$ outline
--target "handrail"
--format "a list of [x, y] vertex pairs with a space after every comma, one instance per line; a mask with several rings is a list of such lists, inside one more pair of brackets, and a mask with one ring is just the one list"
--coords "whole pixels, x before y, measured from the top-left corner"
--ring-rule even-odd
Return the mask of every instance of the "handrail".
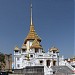
[[74, 69], [66, 60], [65, 62], [65, 66], [69, 67], [70, 69], [74, 70]]

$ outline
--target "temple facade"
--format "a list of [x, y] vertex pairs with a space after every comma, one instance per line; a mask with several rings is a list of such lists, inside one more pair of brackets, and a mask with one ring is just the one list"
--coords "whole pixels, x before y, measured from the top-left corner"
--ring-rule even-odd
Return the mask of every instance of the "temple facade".
[[31, 19], [30, 24], [30, 28], [29, 32], [22, 45], [20, 49], [17, 45], [14, 49], [14, 69], [22, 69], [26, 67], [27, 66], [44, 66], [44, 71], [45, 75], [47, 75], [47, 72], [49, 74], [53, 74], [53, 71], [51, 67], [54, 66], [65, 65], [65, 63], [64, 58], [59, 56], [59, 49], [55, 47], [54, 46], [47, 51], [48, 52], [45, 52], [41, 44], [40, 43], [42, 40], [41, 39], [35, 31], [35, 30], [32, 18], [32, 3], [31, 6], [31, 14], [30, 21]]

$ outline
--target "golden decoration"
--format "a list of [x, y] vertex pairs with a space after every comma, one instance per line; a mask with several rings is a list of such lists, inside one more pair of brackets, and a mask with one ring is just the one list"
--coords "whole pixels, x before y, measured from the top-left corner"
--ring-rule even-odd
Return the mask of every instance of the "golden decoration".
[[42, 48], [42, 47], [37, 39], [35, 37], [35, 40], [33, 42], [31, 47], [29, 48]]

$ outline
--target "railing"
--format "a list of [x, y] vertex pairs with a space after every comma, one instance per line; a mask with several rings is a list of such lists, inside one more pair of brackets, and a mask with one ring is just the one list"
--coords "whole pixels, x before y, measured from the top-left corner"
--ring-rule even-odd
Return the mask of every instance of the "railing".
[[74, 68], [66, 61], [65, 62], [65, 66], [66, 66], [73, 70], [74, 72]]

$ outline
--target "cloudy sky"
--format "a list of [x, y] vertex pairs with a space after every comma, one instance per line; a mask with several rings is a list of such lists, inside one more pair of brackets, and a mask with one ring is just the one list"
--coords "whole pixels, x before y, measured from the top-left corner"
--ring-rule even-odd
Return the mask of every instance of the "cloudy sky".
[[[46, 52], [47, 52], [49, 48], [50, 49], [53, 45], [59, 49], [60, 53], [60, 55], [64, 55], [66, 57], [64, 58], [71, 57], [75, 54], [74, 41], [74, 6], [75, 0], [32, 0], [33, 8], [33, 21], [35, 28], [35, 29], [37, 33], [42, 39], [41, 45], [42, 45]], [[20, 49], [22, 45], [24, 41], [24, 40], [27, 35], [29, 31], [30, 21], [30, 0], [0, 0], [0, 52], [5, 53], [9, 53], [7, 54], [11, 53], [13, 54], [14, 48], [17, 44], [18, 45]]]

